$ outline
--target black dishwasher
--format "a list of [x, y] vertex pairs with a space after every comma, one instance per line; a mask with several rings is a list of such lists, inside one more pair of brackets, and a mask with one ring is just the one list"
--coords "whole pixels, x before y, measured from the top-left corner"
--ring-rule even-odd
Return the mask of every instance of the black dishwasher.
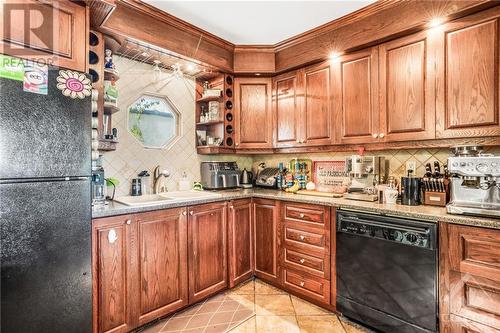
[[437, 224], [419, 221], [343, 210], [337, 212], [337, 249], [336, 254], [337, 276], [337, 309], [344, 315], [382, 332], [393, 333], [438, 332], [437, 268]]

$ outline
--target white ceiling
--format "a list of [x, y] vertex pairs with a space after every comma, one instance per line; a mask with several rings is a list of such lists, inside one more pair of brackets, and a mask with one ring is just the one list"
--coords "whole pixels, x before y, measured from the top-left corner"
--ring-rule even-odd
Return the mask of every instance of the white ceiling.
[[338, 0], [320, 1], [211, 1], [207, 0], [201, 1], [148, 0], [142, 0], [156, 7], [234, 44], [273, 44], [316, 27], [352, 12], [374, 2], [374, 0], [360, 0], [342, 1]]

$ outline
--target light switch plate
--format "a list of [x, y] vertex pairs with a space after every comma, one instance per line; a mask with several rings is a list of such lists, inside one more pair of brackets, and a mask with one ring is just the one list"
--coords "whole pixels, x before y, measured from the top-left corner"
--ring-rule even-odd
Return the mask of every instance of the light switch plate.
[[406, 175], [408, 175], [408, 173], [411, 169], [412, 171], [412, 175], [415, 175], [416, 171], [416, 164], [417, 164], [416, 160], [409, 160], [407, 161], [406, 162]]

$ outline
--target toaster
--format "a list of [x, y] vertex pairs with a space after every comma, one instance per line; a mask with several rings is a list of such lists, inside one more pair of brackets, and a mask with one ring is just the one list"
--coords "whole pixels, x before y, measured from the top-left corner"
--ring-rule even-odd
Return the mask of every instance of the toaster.
[[240, 183], [240, 177], [241, 171], [240, 171], [236, 162], [224, 162], [209, 161], [205, 162], [201, 162], [200, 170], [201, 178], [201, 182], [204, 189], [213, 190], [218, 190], [235, 188], [239, 187]]
[[279, 168], [264, 168], [257, 174], [255, 185], [260, 187], [273, 188], [277, 188], [277, 178], [279, 174]]

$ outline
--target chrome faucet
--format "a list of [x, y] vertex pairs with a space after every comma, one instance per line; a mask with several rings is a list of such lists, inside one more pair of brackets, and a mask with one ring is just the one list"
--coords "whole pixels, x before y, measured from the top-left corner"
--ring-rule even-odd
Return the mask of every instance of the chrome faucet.
[[162, 193], [167, 192], [167, 189], [163, 182], [162, 176], [166, 178], [170, 176], [170, 174], [168, 170], [162, 170], [160, 173], [160, 165], [158, 165], [154, 170], [153, 175], [154, 179], [153, 184], [153, 188], [154, 194]]

